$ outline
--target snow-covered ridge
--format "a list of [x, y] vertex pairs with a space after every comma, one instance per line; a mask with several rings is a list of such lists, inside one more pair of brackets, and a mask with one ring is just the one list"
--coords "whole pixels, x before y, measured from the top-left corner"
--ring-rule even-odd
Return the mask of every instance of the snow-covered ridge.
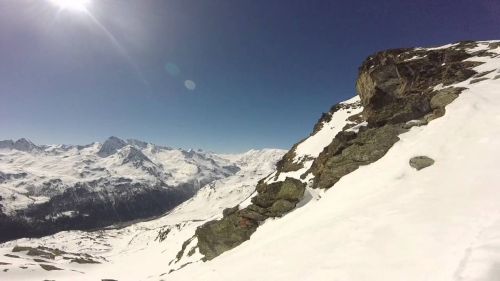
[[[0, 277], [12, 280], [42, 280], [46, 279], [67, 280], [99, 280], [107, 278], [119, 280], [157, 280], [158, 276], [165, 275], [190, 263], [199, 261], [202, 257], [198, 254], [187, 255], [188, 249], [181, 261], [176, 257], [181, 250], [184, 242], [192, 237], [196, 228], [204, 223], [221, 215], [224, 209], [236, 205], [245, 200], [253, 193], [257, 181], [274, 170], [276, 163], [286, 151], [275, 149], [264, 149], [262, 150], [252, 150], [243, 154], [221, 155], [221, 159], [228, 159], [242, 168], [234, 175], [211, 182], [200, 189], [194, 197], [181, 204], [164, 216], [150, 221], [138, 223], [122, 228], [111, 228], [93, 232], [69, 231], [37, 239], [22, 239], [0, 244], [0, 269], [4, 268], [1, 262], [8, 263], [6, 272], [0, 271]], [[39, 256], [31, 256], [25, 251], [13, 252], [15, 246], [37, 248], [56, 249], [65, 253], [41, 262]], [[100, 263], [80, 264], [72, 261], [76, 257], [71, 253], [79, 253], [80, 257], [97, 261]], [[39, 264], [51, 265], [61, 270], [45, 271]], [[139, 265], [142, 270], [136, 270]]]
[[[0, 194], [3, 198], [3, 212], [8, 213], [25, 207], [29, 204], [47, 200], [53, 195], [63, 192], [65, 187], [82, 182], [91, 182], [106, 178], [124, 178], [136, 182], [155, 184], [161, 181], [169, 186], [173, 186], [194, 181], [204, 183], [233, 174], [239, 168], [228, 160], [213, 154], [205, 153], [201, 151], [187, 151], [148, 144], [141, 146], [137, 145], [137, 141], [123, 142], [122, 146], [111, 150], [110, 154], [102, 153], [102, 148], [118, 138], [112, 137], [102, 144], [98, 143], [85, 146], [73, 146], [61, 145], [37, 146], [25, 139], [18, 140], [14, 143], [30, 143], [19, 150], [17, 146], [0, 148], [0, 173], [13, 176], [6, 178], [0, 182]], [[46, 186], [52, 181], [58, 181], [57, 185]], [[13, 196], [17, 198], [11, 202], [9, 198]]]
[[[204, 151], [175, 149], [135, 140], [124, 141], [116, 137], [111, 137], [104, 142], [81, 146], [73, 145], [36, 145], [26, 139], [0, 142], [0, 227], [8, 228], [0, 236], [0, 241], [20, 237], [20, 235], [35, 236], [43, 235], [67, 228], [74, 229], [83, 229], [159, 215], [194, 195], [199, 188], [211, 182], [233, 175], [246, 165], [255, 165], [251, 155], [260, 153], [265, 154], [265, 150], [249, 152], [245, 154], [226, 156]], [[37, 232], [31, 233], [30, 228], [35, 228]], [[13, 218], [22, 218], [14, 223]], [[96, 212], [100, 207], [105, 211]], [[65, 220], [75, 221], [68, 224]], [[41, 223], [40, 227], [34, 225]]]

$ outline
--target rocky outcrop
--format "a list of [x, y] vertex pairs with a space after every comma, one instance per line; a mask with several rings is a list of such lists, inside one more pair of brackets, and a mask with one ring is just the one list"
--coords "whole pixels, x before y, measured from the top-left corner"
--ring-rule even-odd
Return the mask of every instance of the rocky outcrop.
[[370, 128], [362, 130], [358, 133], [350, 132], [342, 132], [338, 134], [332, 142], [319, 156], [313, 163], [311, 170], [314, 176], [312, 188], [329, 188], [335, 184], [340, 178], [358, 169], [360, 166], [369, 164], [381, 158], [399, 139], [398, 135], [406, 131], [401, 125], [388, 125], [377, 128]]
[[397, 49], [380, 52], [369, 57], [360, 68], [356, 88], [364, 108], [362, 116], [369, 125], [356, 133], [343, 131], [338, 134], [329, 146], [327, 146], [314, 162], [310, 170], [314, 176], [312, 188], [330, 188], [342, 177], [352, 172], [361, 166], [369, 164], [379, 159], [399, 140], [398, 135], [415, 126], [425, 125], [429, 122], [445, 114], [445, 107], [458, 97], [465, 88], [449, 86], [468, 79], [478, 74], [472, 68], [481, 64], [482, 62], [464, 61], [475, 56], [489, 56], [488, 50], [471, 53], [470, 49], [476, 46], [476, 42], [460, 42], [449, 48], [426, 50], [428, 49]]
[[[469, 41], [455, 44], [448, 47], [428, 49], [419, 48], [409, 49], [396, 49], [379, 52], [367, 58], [359, 69], [359, 74], [356, 84], [356, 90], [363, 108], [362, 112], [351, 116], [346, 125], [322, 151], [313, 161], [309, 171], [301, 175], [301, 180], [287, 177], [285, 181], [266, 184], [263, 179], [256, 187], [257, 194], [252, 200], [252, 204], [244, 209], [233, 208], [225, 210], [222, 220], [208, 222], [196, 231], [200, 251], [207, 259], [211, 259], [223, 252], [235, 247], [251, 237], [261, 222], [270, 217], [279, 217], [294, 209], [297, 203], [303, 197], [306, 176], [313, 174], [311, 188], [331, 188], [344, 176], [383, 157], [399, 139], [399, 135], [416, 126], [422, 126], [445, 114], [445, 107], [456, 99], [465, 88], [452, 86], [470, 78], [481, 79], [482, 73], [477, 73], [473, 68], [483, 63], [467, 60], [473, 57], [496, 55], [483, 48], [476, 48], [478, 43]], [[297, 143], [278, 163], [276, 172], [273, 177], [266, 177], [275, 181], [281, 173], [293, 172], [303, 168], [302, 162], [296, 160]], [[321, 130], [331, 119], [334, 112], [345, 106], [354, 106], [341, 103], [333, 107], [331, 111], [322, 115], [314, 129], [313, 135]], [[435, 163], [431, 158], [418, 157], [411, 160], [410, 165], [418, 170]], [[498, 47], [498, 43], [491, 43], [489, 49]]]
[[[401, 123], [411, 120], [420, 118], [431, 112], [430, 101], [439, 91], [434, 90], [436, 86], [446, 87], [465, 80], [477, 74], [472, 68], [482, 63], [465, 60], [477, 55], [467, 51], [476, 46], [476, 42], [461, 42], [452, 47], [432, 50], [422, 49], [397, 49], [380, 52], [369, 57], [360, 68], [359, 75], [356, 85], [357, 92], [364, 106], [364, 115], [369, 124], [376, 126]], [[483, 51], [484, 55], [488, 52]]]
[[197, 229], [195, 235], [198, 240], [198, 246], [200, 251], [205, 257], [205, 259], [210, 260], [224, 252], [233, 248], [248, 240], [258, 227], [259, 223], [270, 217], [279, 217], [294, 209], [297, 203], [302, 199], [305, 189], [305, 184], [298, 180], [292, 178], [288, 178], [284, 181], [270, 184], [266, 184], [261, 181], [257, 187], [258, 194], [252, 198], [252, 204], [241, 210], [237, 207], [231, 208], [224, 210], [222, 219], [208, 222]]

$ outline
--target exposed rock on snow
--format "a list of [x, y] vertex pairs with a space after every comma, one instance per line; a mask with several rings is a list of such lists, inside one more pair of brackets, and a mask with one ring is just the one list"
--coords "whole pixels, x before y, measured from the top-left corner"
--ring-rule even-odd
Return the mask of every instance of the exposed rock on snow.
[[[271, 186], [276, 194], [286, 189], [290, 180], [294, 179], [300, 183], [309, 184], [309, 187], [326, 189], [330, 188], [342, 178], [356, 170], [361, 166], [366, 166], [382, 158], [396, 142], [400, 141], [399, 135], [406, 132], [414, 126], [423, 126], [445, 114], [445, 107], [456, 99], [466, 87], [456, 85], [478, 75], [486, 75], [475, 70], [484, 62], [468, 59], [475, 58], [490, 58], [498, 55], [491, 51], [498, 47], [493, 43], [487, 43], [485, 48], [475, 42], [466, 41], [445, 48], [429, 49], [397, 49], [380, 52], [368, 57], [359, 70], [359, 75], [356, 85], [359, 100], [354, 99], [334, 106], [329, 114], [323, 114], [310, 137], [295, 145], [278, 163], [276, 172], [259, 183], [256, 189], [257, 193], [249, 207], [225, 217], [219, 221], [211, 222], [199, 228], [197, 234], [200, 251], [208, 260], [248, 239], [265, 217], [271, 217], [269, 208], [279, 210], [278, 217], [294, 208], [296, 203], [286, 202], [267, 197], [267, 188]], [[338, 129], [329, 131], [325, 130], [333, 119]], [[418, 164], [429, 164], [427, 160], [419, 159]], [[241, 212], [251, 214], [247, 217], [241, 216]], [[231, 231], [238, 234], [231, 237]], [[317, 141], [320, 135], [324, 137]]]
[[196, 236], [200, 253], [204, 255], [207, 260], [211, 259], [249, 239], [251, 235], [257, 228], [260, 222], [270, 217], [279, 217], [292, 210], [303, 197], [305, 189], [305, 184], [298, 180], [288, 177], [285, 181], [268, 184], [261, 182], [257, 185], [257, 195], [251, 199], [252, 204], [242, 210], [238, 210], [238, 206], [224, 210], [222, 219], [204, 224], [196, 230]]
[[428, 167], [434, 164], [435, 162], [432, 158], [425, 156], [418, 156], [411, 158], [409, 161], [409, 165], [417, 170], [420, 170]]

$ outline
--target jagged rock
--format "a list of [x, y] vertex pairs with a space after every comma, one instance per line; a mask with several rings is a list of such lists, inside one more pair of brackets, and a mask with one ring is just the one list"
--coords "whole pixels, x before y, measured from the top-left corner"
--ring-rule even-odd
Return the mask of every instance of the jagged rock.
[[298, 180], [291, 178], [286, 178], [285, 181], [273, 183], [268, 185], [260, 182], [258, 186], [258, 193], [252, 200], [253, 204], [241, 210], [237, 210], [238, 207], [231, 208], [224, 211], [224, 215], [221, 220], [211, 221], [203, 225], [196, 230], [195, 236], [197, 237], [199, 250], [205, 257], [205, 259], [210, 260], [224, 252], [237, 246], [250, 238], [257, 228], [260, 222], [270, 217], [279, 217], [292, 210], [303, 197], [305, 190], [305, 184]]
[[410, 159], [409, 162], [410, 166], [416, 169], [416, 170], [420, 170], [428, 167], [434, 164], [435, 162], [433, 159], [426, 156], [418, 156]]
[[198, 239], [198, 246], [200, 251], [205, 257], [205, 259], [210, 260], [224, 252], [233, 248], [239, 245], [250, 238], [257, 228], [257, 223], [250, 219], [239, 216], [236, 212], [220, 220], [208, 222], [196, 230], [195, 234]]
[[369, 164], [381, 158], [399, 139], [398, 135], [406, 130], [400, 125], [388, 125], [378, 128], [372, 128], [361, 131], [357, 134], [347, 132], [343, 132], [337, 135], [334, 140], [318, 157], [312, 164], [311, 171], [315, 177], [313, 183], [313, 188], [329, 188], [344, 176], [359, 168], [359, 166]]
[[303, 164], [295, 162], [296, 153], [295, 152], [296, 147], [301, 143], [299, 142], [290, 149], [276, 165], [277, 166], [277, 170], [284, 173], [287, 172], [296, 171], [302, 168], [303, 168]]
[[252, 198], [252, 203], [258, 206], [265, 208], [271, 207], [276, 201], [281, 199], [296, 203], [302, 198], [305, 190], [305, 185], [300, 181], [296, 179], [290, 178], [286, 178], [285, 181], [281, 182], [272, 183], [268, 185], [267, 184], [263, 184], [259, 186], [258, 194]]
[[356, 85], [357, 92], [361, 99], [364, 109], [364, 116], [371, 125], [382, 125], [388, 123], [400, 123], [420, 118], [431, 112], [430, 100], [438, 92], [433, 90], [438, 84], [449, 85], [466, 80], [477, 73], [470, 68], [482, 64], [479, 62], [463, 61], [473, 56], [464, 49], [474, 46], [475, 42], [462, 42], [453, 47], [433, 50], [417, 49], [397, 49], [380, 52], [369, 57], [360, 68], [359, 75]]
[[119, 138], [112, 136], [106, 140], [103, 144], [100, 149], [97, 153], [100, 157], [107, 157], [115, 153], [120, 149], [126, 146], [127, 144], [126, 142]]

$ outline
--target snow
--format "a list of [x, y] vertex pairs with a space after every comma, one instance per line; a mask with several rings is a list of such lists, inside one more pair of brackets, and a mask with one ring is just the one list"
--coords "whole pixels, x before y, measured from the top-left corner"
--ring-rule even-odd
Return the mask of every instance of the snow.
[[[16, 150], [2, 149], [0, 160], [0, 171], [7, 174], [27, 173], [27, 176], [0, 182], [0, 195], [3, 199], [2, 204], [2, 211], [7, 214], [11, 214], [32, 204], [38, 204], [48, 201], [50, 197], [62, 193], [68, 188], [78, 183], [103, 180], [118, 181], [124, 178], [151, 186], [161, 181], [169, 186], [177, 186], [184, 183], [197, 182], [204, 184], [227, 176], [235, 172], [224, 167], [236, 165], [230, 160], [212, 153], [188, 151], [166, 148], [150, 144], [145, 148], [135, 147], [151, 160], [151, 162], [146, 161], [139, 166], [124, 161], [133, 148], [130, 144], [122, 148], [114, 154], [104, 158], [97, 156], [101, 144], [95, 143], [82, 149], [75, 146], [51, 145], [43, 149], [26, 152]], [[58, 184], [50, 183], [50, 194], [46, 194], [47, 190], [44, 184], [52, 180], [58, 180]], [[105, 188], [112, 188], [112, 184], [107, 187], [96, 187], [94, 191]], [[147, 168], [158, 172], [155, 174], [150, 173]]]
[[[12, 263], [4, 267], [0, 266], [0, 270], [6, 268], [10, 271], [0, 273], [0, 280], [42, 280], [46, 279], [67, 280], [99, 280], [107, 278], [121, 280], [155, 280], [160, 276], [191, 262], [199, 262], [203, 256], [196, 250], [190, 257], [186, 255], [196, 244], [196, 240], [192, 240], [181, 259], [176, 262], [176, 256], [185, 241], [192, 237], [196, 228], [207, 221], [220, 217], [224, 208], [233, 207], [246, 200], [253, 193], [258, 180], [272, 172], [276, 163], [286, 151], [276, 149], [250, 150], [244, 154], [220, 155], [220, 161], [225, 160], [237, 164], [242, 169], [234, 175], [218, 180], [206, 185], [193, 197], [162, 217], [144, 222], [136, 223], [124, 228], [114, 227], [94, 232], [72, 231], [63, 232], [38, 239], [22, 239], [0, 244], [0, 262]], [[59, 249], [71, 253], [89, 254], [103, 263], [95, 265], [82, 265], [70, 263], [61, 256], [49, 264], [59, 267], [62, 271], [46, 271], [40, 268], [31, 256], [21, 253], [10, 253], [14, 245], [35, 247], [42, 246]], [[156, 238], [161, 230], [169, 231], [164, 241], [160, 241]], [[14, 254], [21, 258], [11, 258], [3, 255]], [[60, 215], [73, 215], [68, 212]], [[28, 268], [22, 270], [21, 266]], [[139, 265], [141, 270], [136, 270]]]
[[[234, 175], [214, 182], [201, 189], [196, 196], [161, 218], [125, 227], [95, 232], [65, 232], [39, 239], [24, 239], [0, 245], [0, 262], [12, 263], [1, 267], [10, 271], [0, 273], [1, 280], [99, 280], [107, 278], [121, 280], [164, 280], [181, 281], [204, 280], [245, 280], [301, 281], [305, 280], [366, 281], [420, 281], [424, 280], [455, 281], [500, 281], [500, 174], [497, 169], [500, 151], [500, 79], [495, 79], [500, 68], [500, 50], [496, 49], [494, 58], [475, 58], [470, 60], [486, 62], [475, 70], [479, 72], [497, 70], [484, 76], [487, 80], [470, 84], [474, 77], [453, 86], [467, 87], [455, 101], [446, 107], [446, 114], [425, 126], [413, 127], [378, 161], [360, 168], [344, 177], [332, 188], [324, 193], [308, 189], [306, 197], [294, 211], [279, 219], [270, 219], [260, 226], [250, 240], [209, 262], [200, 262], [201, 255], [196, 250], [190, 258], [185, 253], [178, 263], [173, 261], [183, 242], [191, 238], [196, 227], [209, 220], [220, 217], [223, 208], [247, 204], [259, 179], [271, 180], [275, 176], [273, 165], [283, 153], [278, 151], [252, 151], [245, 155], [220, 155], [221, 159], [233, 162], [240, 161], [241, 171]], [[109, 260], [98, 265], [74, 265], [59, 259], [53, 262], [64, 271], [44, 271], [34, 264], [31, 257], [11, 258], [4, 256], [16, 245], [42, 245], [60, 248], [69, 252], [81, 251]], [[322, 146], [336, 134], [332, 127], [344, 127], [345, 116], [321, 130], [326, 130], [323, 137], [314, 135], [303, 142], [299, 155], [317, 156], [312, 143]], [[434, 158], [435, 164], [420, 171], [410, 168], [409, 158], [422, 155]], [[155, 240], [159, 231], [169, 229], [169, 234], [163, 242]], [[197, 242], [193, 239], [186, 248], [187, 253]]]
[[[401, 136], [401, 140], [381, 159], [344, 177], [318, 201], [312, 201], [281, 219], [267, 222], [257, 230], [250, 240], [210, 262], [194, 265], [168, 276], [168, 280], [340, 280], [353, 280], [416, 281], [427, 280], [500, 281], [500, 203], [498, 159], [500, 151], [500, 79], [471, 84], [456, 101], [448, 106], [446, 115], [423, 127], [415, 127]], [[435, 165], [420, 171], [413, 170], [408, 164], [409, 158], [423, 154], [436, 160]], [[480, 68], [498, 67], [499, 58]]]

